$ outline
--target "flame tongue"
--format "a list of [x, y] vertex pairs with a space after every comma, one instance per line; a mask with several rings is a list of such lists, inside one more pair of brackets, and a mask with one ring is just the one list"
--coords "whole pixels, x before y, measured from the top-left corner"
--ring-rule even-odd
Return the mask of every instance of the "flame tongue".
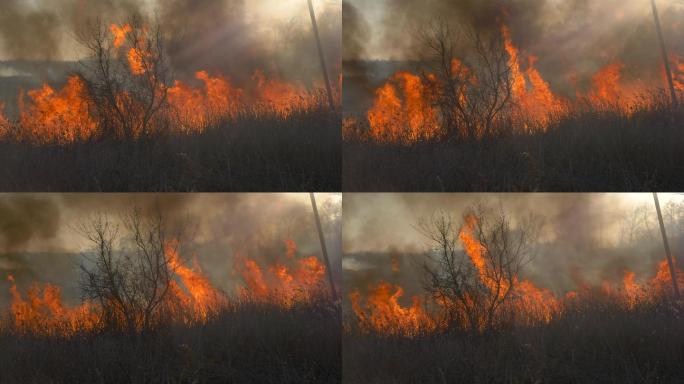
[[[236, 117], [241, 113], [255, 113], [261, 116], [275, 115], [280, 118], [286, 118], [295, 112], [309, 110], [319, 105], [318, 95], [302, 86], [268, 78], [263, 72], [256, 69], [247, 90], [234, 86], [228, 78], [220, 75], [212, 76], [206, 71], [196, 71], [195, 78], [202, 84], [196, 87], [177, 80], [170, 86], [161, 83], [155, 91], [159, 94], [167, 93], [168, 107], [161, 110], [159, 122], [153, 121], [151, 131], [171, 125], [177, 132], [186, 133], [201, 132], [209, 127]], [[21, 93], [19, 99], [20, 121], [20, 139], [42, 144], [54, 142], [62, 144], [89, 138], [98, 133], [98, 123], [95, 117], [97, 109], [91, 98], [85, 81], [77, 76], [72, 76], [61, 90], [56, 90], [46, 84], [42, 88]], [[123, 58], [131, 74], [136, 77], [145, 75], [154, 78], [153, 74], [147, 74], [157, 61], [149, 47], [144, 27], [132, 42], [133, 27], [128, 24], [121, 25], [111, 24], [110, 29], [115, 58]], [[135, 90], [122, 90], [115, 96], [117, 108], [133, 119], [144, 114], [144, 102], [137, 100]], [[0, 135], [9, 136], [8, 123], [1, 113], [4, 105], [0, 105]], [[118, 120], [110, 116], [97, 116], [111, 124]], [[141, 128], [132, 133], [139, 136]], [[163, 124], [164, 120], [173, 124]]]
[[287, 240], [285, 244], [286, 248], [286, 261], [288, 265], [277, 262], [269, 267], [264, 272], [259, 264], [254, 260], [240, 256], [236, 258], [236, 267], [247, 287], [242, 289], [242, 296], [259, 301], [272, 303], [286, 307], [290, 307], [297, 302], [306, 301], [321, 293], [322, 281], [325, 274], [325, 268], [316, 256], [301, 258], [295, 258], [297, 247], [295, 241]]
[[[649, 102], [638, 96], [648, 90], [636, 80], [626, 84], [622, 75], [625, 66], [618, 60], [604, 66], [592, 76], [590, 89], [584, 93], [577, 90], [574, 101], [555, 93], [536, 67], [539, 58], [533, 55], [524, 56], [513, 42], [510, 29], [504, 24], [501, 30], [503, 47], [508, 57], [506, 65], [509, 69], [511, 100], [508, 111], [513, 130], [520, 132], [547, 130], [551, 124], [576, 110], [581, 110], [588, 105], [598, 109], [608, 108], [624, 113], [631, 113], [634, 107]], [[369, 129], [367, 136], [376, 142], [407, 143], [438, 138], [444, 134], [442, 126], [442, 115], [450, 113], [439, 110], [434, 96], [443, 93], [445, 86], [433, 73], [422, 76], [399, 70], [387, 80], [385, 84], [376, 89], [373, 104], [366, 114]], [[466, 102], [469, 94], [477, 94], [478, 78], [460, 59], [452, 59], [451, 74], [460, 80], [456, 96], [465, 107], [471, 105]], [[675, 88], [684, 91], [684, 63], [680, 57], [673, 56], [671, 60], [674, 64]], [[365, 135], [345, 127], [345, 139]], [[348, 119], [345, 124], [352, 125], [354, 120]], [[481, 135], [482, 129], [477, 134]]]
[[[435, 311], [427, 311], [427, 305], [417, 296], [413, 296], [411, 306], [404, 306], [399, 302], [404, 293], [403, 287], [385, 282], [381, 282], [374, 286], [370, 286], [367, 296], [363, 297], [359, 290], [354, 290], [349, 296], [359, 329], [363, 332], [372, 332], [388, 335], [399, 335], [413, 337], [425, 332], [435, 331], [450, 325], [467, 326], [465, 314], [443, 316], [442, 311], [463, 311], [463, 303], [448, 302], [443, 296], [435, 300]], [[502, 305], [495, 323], [515, 320], [517, 324], [526, 325], [546, 324], [563, 315], [566, 311], [584, 300], [592, 300], [597, 290], [582, 282], [579, 291], [572, 291], [559, 298], [547, 289], [540, 288], [530, 281], [513, 276], [511, 293], [509, 297]], [[638, 284], [635, 272], [625, 271], [621, 284], [613, 284], [605, 280], [597, 291], [627, 309], [633, 309], [639, 305], [671, 294], [672, 284], [667, 262], [664, 260], [659, 263], [655, 276], [645, 284]], [[476, 238], [477, 217], [470, 215], [465, 218], [465, 222], [459, 233], [459, 239], [483, 286], [491, 292], [496, 289], [491, 268], [486, 259], [487, 250]], [[469, 325], [481, 329], [487, 324], [482, 316]], [[679, 286], [684, 286], [684, 272], [676, 267], [676, 275]], [[472, 305], [475, 298], [466, 293], [465, 298], [466, 304]], [[452, 323], [442, 320], [450, 317]]]
[[419, 140], [436, 138], [441, 132], [437, 118], [437, 113], [428, 100], [428, 91], [420, 77], [407, 72], [398, 72], [386, 84], [376, 91], [376, 95], [374, 105], [367, 114], [370, 125], [370, 136], [378, 141], [403, 142], [414, 142]]
[[353, 310], [358, 319], [361, 330], [393, 335], [413, 336], [436, 329], [436, 323], [424, 308], [422, 300], [415, 295], [409, 308], [400, 305], [399, 300], [404, 294], [403, 288], [381, 281], [377, 286], [371, 288], [364, 306], [361, 302], [361, 295], [358, 290], [351, 293], [350, 298]]

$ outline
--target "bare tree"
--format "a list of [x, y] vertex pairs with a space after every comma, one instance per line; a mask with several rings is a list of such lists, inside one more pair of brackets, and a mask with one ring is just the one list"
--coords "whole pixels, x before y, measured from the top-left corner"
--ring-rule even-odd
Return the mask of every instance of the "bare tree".
[[[159, 26], [148, 26], [138, 17], [134, 17], [121, 27], [104, 25], [101, 20], [89, 24], [78, 33], [79, 40], [90, 54], [88, 59], [80, 62], [84, 69], [80, 75], [86, 82], [103, 134], [130, 139], [136, 136], [150, 133], [153, 127], [153, 121], [167, 105], [167, 85], [170, 78], [170, 71], [164, 49], [164, 39]], [[114, 31], [119, 28], [120, 36], [115, 36]]]
[[[504, 113], [511, 100], [513, 84], [502, 34], [493, 33], [485, 34], [473, 26], [469, 26], [456, 30], [446, 22], [434, 21], [420, 31], [421, 42], [425, 50], [425, 65], [428, 71], [423, 74], [424, 81], [432, 86], [426, 87], [434, 92], [431, 98], [440, 111], [448, 136], [469, 140], [494, 133], [496, 122], [504, 117]], [[456, 56], [456, 51], [467, 53], [461, 58]]]
[[173, 274], [167, 247], [178, 246], [168, 237], [164, 218], [161, 213], [151, 217], [144, 217], [139, 209], [134, 209], [123, 217], [123, 228], [126, 232], [126, 236], [120, 236], [120, 227], [105, 216], [100, 215], [81, 226], [80, 230], [95, 248], [92, 254], [83, 254], [84, 262], [81, 266], [81, 288], [85, 298], [100, 304], [103, 318], [106, 323], [130, 332], [143, 331], [152, 327], [164, 319]]
[[429, 241], [431, 249], [423, 266], [424, 276], [424, 286], [435, 301], [445, 309], [447, 318], [450, 324], [458, 324], [467, 329], [480, 329], [494, 327], [501, 314], [503, 306], [512, 298], [521, 269], [533, 256], [532, 247], [540, 228], [540, 220], [535, 216], [529, 216], [518, 221], [514, 228], [502, 208], [498, 212], [483, 206], [469, 208], [465, 213], [463, 226], [457, 230], [450, 215], [443, 214], [419, 222], [418, 229]]

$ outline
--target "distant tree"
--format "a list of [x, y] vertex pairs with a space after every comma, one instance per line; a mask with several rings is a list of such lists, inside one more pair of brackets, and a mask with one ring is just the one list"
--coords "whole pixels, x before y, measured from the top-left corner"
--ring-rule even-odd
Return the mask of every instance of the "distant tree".
[[461, 230], [457, 229], [451, 216], [443, 213], [433, 217], [429, 220], [421, 220], [417, 228], [429, 241], [431, 249], [423, 266], [425, 288], [436, 302], [445, 309], [448, 323], [461, 325], [468, 329], [480, 329], [493, 327], [505, 303], [509, 301], [518, 282], [518, 277], [524, 265], [530, 261], [533, 255], [532, 248], [540, 229], [540, 219], [534, 215], [519, 220], [514, 228], [503, 210], [496, 211], [484, 206], [470, 207], [465, 213]]
[[[502, 34], [483, 32], [473, 26], [467, 26], [457, 29], [443, 21], [434, 21], [420, 31], [420, 38], [425, 54], [424, 65], [428, 70], [423, 76], [425, 82], [432, 85], [427, 88], [433, 91], [432, 100], [439, 109], [448, 136], [469, 140], [494, 133], [496, 122], [504, 117], [504, 113], [511, 103], [513, 83]], [[456, 56], [456, 51], [469, 53], [460, 58]]]

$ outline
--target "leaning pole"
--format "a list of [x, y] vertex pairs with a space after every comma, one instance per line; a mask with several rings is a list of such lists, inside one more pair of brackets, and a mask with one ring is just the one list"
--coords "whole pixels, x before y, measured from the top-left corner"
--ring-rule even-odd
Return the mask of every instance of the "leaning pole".
[[657, 193], [654, 192], [653, 195], [657, 214], [665, 251], [673, 285], [674, 295], [675, 299], [679, 300], [680, 296], [674, 264], [670, 250], [669, 243], [667, 237], [658, 197]]
[[327, 249], [323, 232], [315, 198], [314, 193], [310, 193], [310, 198], [320, 242], [322, 253], [326, 264], [326, 268], [330, 286], [331, 289], [332, 299], [337, 302], [337, 292], [335, 288], [331, 266], [330, 260], [329, 259]]
[[335, 109], [335, 105], [334, 100], [332, 93], [332, 89], [327, 68], [325, 57], [322, 46], [319, 34], [314, 8], [312, 2], [312, 0], [308, 0], [308, 6], [311, 20], [312, 24], [312, 27], [316, 42], [319, 56], [320, 63], [324, 77], [327, 94], [330, 107], [331, 111]]
[[673, 108], [677, 108], [678, 104], [677, 94], [676, 93], [668, 56], [667, 50], [662, 31], [660, 20], [655, 0], [651, 0], [652, 10], [654, 18], [657, 34], [659, 40], [659, 44], [661, 49], [661, 53], [667, 80], [672, 100], [672, 104]]

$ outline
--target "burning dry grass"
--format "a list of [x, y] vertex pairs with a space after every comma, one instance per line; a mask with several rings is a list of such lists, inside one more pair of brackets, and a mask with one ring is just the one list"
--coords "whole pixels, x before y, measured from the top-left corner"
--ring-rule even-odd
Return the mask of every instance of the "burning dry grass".
[[[681, 187], [679, 174], [684, 160], [677, 148], [681, 147], [682, 108], [672, 109], [668, 93], [658, 87], [658, 82], [629, 78], [629, 72], [638, 71], [617, 60], [610, 61], [596, 71], [584, 85], [571, 78], [567, 87], [576, 91], [570, 96], [556, 92], [535, 66], [542, 59], [522, 52], [512, 42], [509, 29], [504, 25], [501, 30], [502, 45], [485, 54], [484, 64], [466, 62], [442, 52], [438, 58], [452, 65], [424, 60], [414, 72], [398, 71], [374, 90], [374, 98], [365, 113], [346, 117], [343, 123], [345, 191], [628, 191], [674, 190]], [[682, 58], [672, 54], [676, 89], [682, 90]], [[666, 74], [662, 68], [663, 85]]]
[[7, 383], [47, 382], [52, 383], [94, 382], [111, 383], [131, 382], [138, 383], [194, 382], [199, 383], [233, 382], [240, 383], [339, 383], [341, 379], [341, 339], [339, 311], [330, 300], [322, 298], [305, 303], [299, 303], [288, 309], [273, 304], [247, 301], [223, 308], [205, 323], [188, 325], [178, 324], [169, 325], [146, 334], [133, 336], [110, 330], [95, 332], [83, 332], [68, 338], [58, 336], [38, 337], [5, 331], [0, 332], [0, 359], [4, 368], [0, 373], [0, 381]]
[[3, 174], [0, 189], [7, 191], [267, 191], [291, 191], [298, 190], [339, 191], [341, 167], [339, 113], [330, 111], [325, 106], [309, 110], [293, 112], [285, 119], [273, 114], [262, 114], [246, 111], [232, 118], [221, 120], [200, 133], [158, 133], [128, 141], [90, 139], [61, 145], [57, 144], [36, 145], [29, 142], [0, 141]]
[[[345, 137], [348, 141], [365, 140], [381, 143], [397, 143], [408, 144], [446, 139], [481, 138], [503, 131], [512, 134], [544, 132], [553, 129], [555, 125], [585, 110], [607, 110], [628, 116], [643, 110], [650, 110], [659, 101], [649, 97], [658, 88], [644, 84], [641, 80], [625, 80], [623, 74], [626, 65], [617, 60], [609, 63], [598, 70], [591, 78], [591, 87], [584, 91], [574, 84], [575, 92], [573, 99], [556, 93], [534, 65], [540, 59], [532, 55], [524, 56], [512, 41], [509, 28], [503, 25], [501, 31], [506, 62], [499, 64], [506, 69], [483, 67], [479, 76], [494, 76], [489, 71], [501, 71], [500, 88], [493, 95], [485, 95], [490, 85], [486, 79], [478, 78], [478, 69], [470, 67], [458, 58], [440, 57], [450, 61], [450, 69], [441, 68], [442, 74], [429, 72], [415, 73], [400, 71], [389, 77], [385, 84], [375, 90], [375, 98], [364, 119], [359, 120], [349, 119], [345, 125]], [[672, 55], [676, 88], [681, 90], [681, 57]], [[485, 106], [489, 110], [482, 121], [474, 121], [480, 118], [477, 111]], [[464, 131], [471, 124], [480, 125], [474, 127], [474, 137]], [[459, 132], [448, 132], [448, 124], [457, 124]], [[490, 105], [486, 105], [488, 97], [494, 98]], [[666, 76], [663, 67], [662, 78]], [[500, 48], [490, 48], [495, 51]]]
[[[684, 124], [684, 115], [681, 110], [671, 111], [665, 95], [653, 95], [647, 105], [628, 114], [608, 106], [586, 106], [551, 122], [545, 130], [532, 133], [515, 133], [505, 128], [494, 136], [472, 141], [459, 142], [443, 141], [419, 142], [408, 145], [401, 143], [381, 143], [365, 140], [346, 140], [343, 145], [343, 190], [348, 191], [474, 191], [483, 192], [506, 191], [634, 191], [677, 190], [682, 188], [680, 173], [684, 157], [679, 149], [683, 145], [681, 129]], [[345, 121], [345, 129], [349, 129], [350, 121]]]
[[[439, 292], [426, 299], [414, 295], [409, 306], [401, 305], [400, 300], [404, 294], [403, 287], [382, 282], [370, 287], [366, 297], [358, 290], [352, 291], [349, 296], [354, 317], [347, 328], [360, 332], [391, 336], [413, 337], [448, 330], [457, 330], [480, 332], [513, 327], [531, 327], [544, 326], [588, 305], [593, 305], [596, 298], [604, 300], [607, 305], [627, 310], [670, 301], [672, 294], [672, 281], [667, 261], [663, 260], [658, 265], [653, 277], [644, 281], [637, 281], [634, 271], [624, 270], [622, 282], [615, 283], [607, 280], [597, 287], [591, 286], [578, 276], [579, 288], [559, 296], [548, 290], [537, 286], [532, 282], [515, 275], [508, 277], [505, 265], [498, 265], [485, 255], [487, 248], [477, 240], [476, 229], [478, 218], [469, 214], [459, 232], [459, 239], [479, 282], [472, 290], [457, 293]], [[684, 285], [684, 272], [675, 265], [675, 273], [679, 287]], [[445, 290], [458, 288], [454, 286], [440, 288]]]
[[[71, 76], [61, 90], [45, 84], [42, 88], [21, 92], [18, 98], [18, 117], [12, 120], [3, 116], [4, 105], [0, 105], [0, 145], [7, 156], [4, 169], [9, 173], [2, 190], [123, 191], [221, 191], [339, 190], [340, 158], [339, 115], [330, 109], [320, 87], [288, 82], [255, 69], [252, 76], [238, 85], [228, 76], [201, 70], [189, 81], [171, 79], [160, 37], [153, 32], [149, 25], [113, 25], [95, 34], [96, 41], [85, 43], [97, 60], [81, 62], [85, 70]], [[23, 168], [30, 163], [32, 169]]]
[[[163, 290], [159, 288], [158, 296], [165, 295], [162, 303], [158, 307], [148, 328], [177, 323], [189, 325], [206, 323], [223, 310], [231, 308], [241, 302], [275, 305], [288, 309], [302, 303], [319, 300], [327, 295], [324, 282], [325, 268], [316, 256], [300, 258], [296, 254], [296, 244], [290, 240], [286, 241], [287, 251], [285, 260], [277, 260], [267, 268], [267, 275], [256, 260], [242, 256], [237, 257], [236, 268], [246, 286], [238, 288], [237, 297], [231, 297], [213, 285], [204, 274], [196, 261], [190, 266], [179, 255], [177, 241], [173, 240], [166, 244], [164, 251], [169, 273], [173, 275], [169, 285]], [[41, 285], [36, 283], [28, 290], [25, 299], [16, 286], [14, 277], [9, 275], [11, 299], [9, 328], [19, 334], [29, 334], [33, 336], [52, 336], [69, 337], [83, 332], [88, 333], [121, 326], [127, 319], [111, 318], [112, 314], [107, 312], [108, 302], [86, 302], [76, 306], [67, 306], [62, 302], [61, 289], [57, 286], [50, 284]], [[138, 333], [148, 331], [141, 319], [134, 319]]]
[[[1, 358], [5, 367], [0, 374], [1, 381], [9, 383], [32, 382], [183, 382], [340, 382], [340, 323], [338, 305], [330, 300], [323, 279], [325, 269], [315, 256], [303, 258], [296, 255], [296, 244], [288, 240], [286, 257], [267, 268], [271, 275], [265, 276], [256, 260], [243, 257], [238, 261], [253, 268], [239, 271], [245, 284], [235, 296], [230, 296], [213, 286], [196, 264], [192, 266], [182, 260], [175, 244], [169, 243], [165, 250], [170, 269], [174, 275], [167, 296], [151, 326], [134, 332], [119, 327], [117, 322], [105, 317], [100, 304], [88, 302], [75, 306], [63, 304], [59, 286], [34, 284], [23, 296], [10, 275], [12, 305], [0, 326]], [[252, 292], [254, 281], [259, 281], [258, 292]]]
[[[648, 383], [678, 382], [682, 352], [680, 346], [684, 339], [682, 304], [672, 300], [671, 277], [666, 260], [658, 264], [653, 278], [638, 279], [635, 273], [627, 270], [621, 282], [604, 281], [599, 287], [580, 282], [578, 289], [559, 296], [528, 281], [512, 276], [514, 286], [509, 296], [499, 308], [492, 324], [482, 317], [475, 327], [468, 326], [468, 300], [456, 303], [412, 297], [409, 304], [400, 302], [404, 293], [402, 287], [382, 282], [369, 288], [366, 297], [358, 290], [350, 292], [351, 309], [345, 323], [343, 341], [343, 374], [347, 383], [428, 383], [461, 382], [510, 383], [524, 382], [545, 383], [567, 382], [584, 383], [607, 382]], [[494, 293], [507, 291], [494, 281], [496, 273], [483, 257], [484, 247], [474, 238], [473, 228], [476, 218], [467, 217], [458, 237], [484, 288]], [[677, 268], [676, 274], [679, 285], [684, 284], [684, 272]], [[472, 292], [471, 298], [484, 296]]]
[[650, 302], [628, 309], [597, 293], [591, 300], [544, 326], [532, 327], [520, 327], [477, 334], [451, 330], [421, 335], [411, 338], [373, 334], [347, 333], [343, 336], [343, 374], [347, 383], [433, 383], [456, 382], [483, 383], [555, 383], [562, 382], [585, 383], [679, 383], [684, 337], [682, 312], [667, 302]]

